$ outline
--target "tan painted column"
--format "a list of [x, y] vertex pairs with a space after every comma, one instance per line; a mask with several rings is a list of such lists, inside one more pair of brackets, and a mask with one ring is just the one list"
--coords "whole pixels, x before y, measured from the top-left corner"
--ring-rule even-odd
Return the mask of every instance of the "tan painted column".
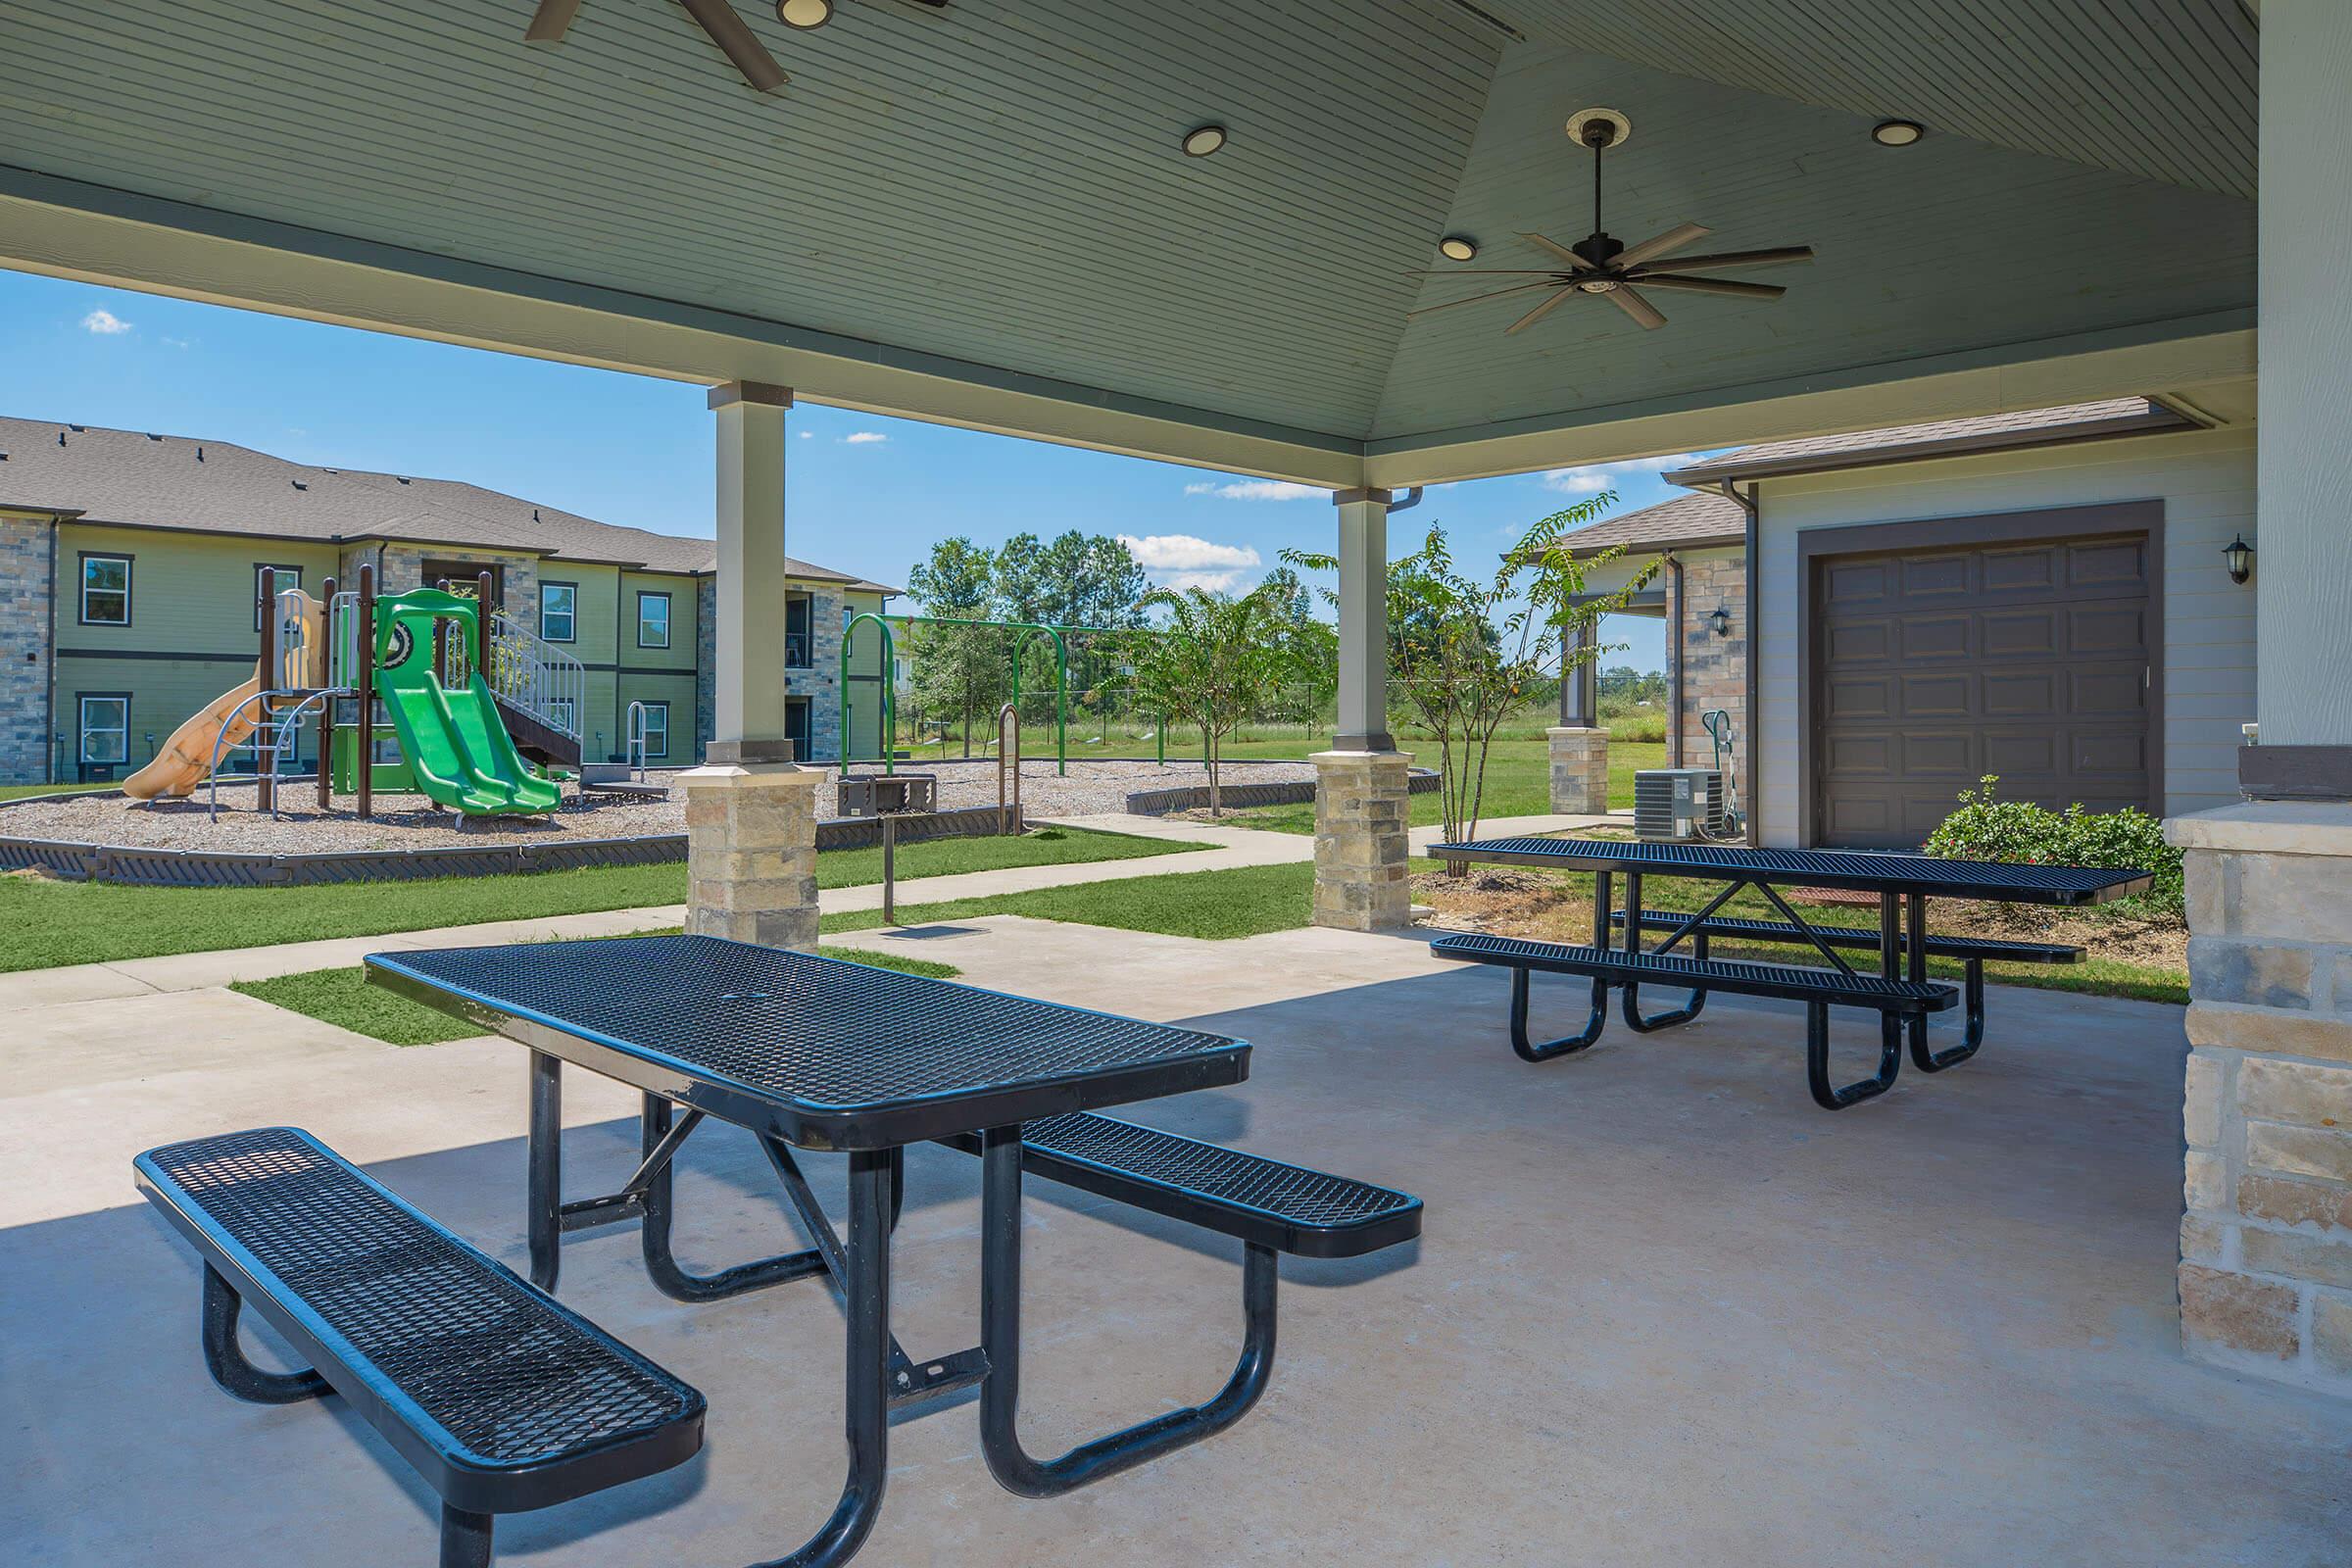
[[[2352, 225], [2352, 9], [2335, 0], [2269, 0], [2262, 19], [2260, 349], [2256, 562], [2259, 745], [2239, 752], [2239, 781], [2253, 800], [2170, 820], [2167, 835], [2184, 850], [2190, 929], [2184, 1180], [2179, 1285], [2184, 1347], [2191, 1355], [2244, 1371], [2352, 1396], [2352, 628], [2342, 612], [2352, 581], [2352, 534], [2342, 467], [2343, 397], [2352, 390], [2352, 316], [2341, 289], [2343, 237]], [[2217, 558], [2206, 563], [2218, 592], [2228, 585]]]
[[688, 932], [801, 950], [816, 948], [818, 915], [814, 860], [817, 787], [824, 774], [796, 766], [785, 728], [785, 452], [790, 390], [759, 383], [730, 382], [709, 394], [716, 424], [716, 529], [713, 733], [702, 765], [683, 774], [689, 843]]
[[1340, 578], [1338, 598], [1339, 678], [1337, 731], [1332, 750], [1311, 758], [1317, 768], [1314, 922], [1352, 931], [1384, 929], [1409, 923], [1411, 901], [1406, 865], [1408, 826], [1407, 755], [1397, 751], [1387, 726], [1386, 680], [1389, 657], [1386, 599], [1387, 516], [1391, 495], [1383, 490], [1337, 491]]

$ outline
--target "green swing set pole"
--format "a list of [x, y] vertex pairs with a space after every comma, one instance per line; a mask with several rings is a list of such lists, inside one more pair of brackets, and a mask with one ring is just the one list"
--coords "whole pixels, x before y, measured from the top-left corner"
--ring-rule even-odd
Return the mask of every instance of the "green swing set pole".
[[895, 641], [887, 617], [868, 611], [854, 615], [844, 628], [840, 665], [841, 734], [841, 761], [845, 774], [854, 760], [852, 710], [850, 700], [851, 651], [855, 631], [859, 623], [870, 621], [877, 626], [881, 640], [880, 711], [881, 758], [886, 774], [895, 774], [895, 682], [890, 678], [895, 664]]
[[1030, 623], [1003, 623], [1025, 627], [1013, 652], [1013, 701], [1017, 711], [1022, 690], [1021, 666], [1026, 648], [1036, 635], [1042, 632], [1052, 638], [1055, 648], [1056, 776], [1066, 776], [1067, 684], [1067, 645], [1061, 630], [1051, 625]]

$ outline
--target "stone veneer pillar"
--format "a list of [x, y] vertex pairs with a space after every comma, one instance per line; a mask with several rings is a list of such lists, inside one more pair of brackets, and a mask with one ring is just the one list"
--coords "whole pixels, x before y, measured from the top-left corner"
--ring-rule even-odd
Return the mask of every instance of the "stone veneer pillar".
[[686, 791], [689, 886], [687, 932], [811, 952], [817, 948], [819, 911], [815, 875], [817, 788], [825, 773], [777, 762], [707, 763], [678, 777]]
[[2184, 1349], [2194, 1357], [2253, 1374], [2352, 1395], [2352, 804], [2254, 802], [2174, 818], [2167, 834], [2186, 852], [2190, 992], [2183, 1125], [2186, 1149], [2179, 1282]]
[[1316, 769], [1314, 924], [1364, 932], [1399, 927], [1410, 923], [1411, 896], [1406, 862], [1409, 819], [1408, 754], [1396, 751], [1359, 752], [1332, 751], [1312, 756]]
[[1546, 729], [1549, 746], [1549, 802], [1552, 812], [1568, 814], [1606, 813], [1608, 808], [1608, 732], [1598, 727], [1561, 726]]
[[786, 729], [785, 616], [785, 438], [790, 390], [760, 383], [731, 382], [711, 390], [708, 401], [716, 417], [716, 568], [714, 573], [712, 732], [701, 765], [678, 776], [687, 798], [689, 933], [813, 951], [818, 934], [815, 848], [816, 792], [823, 773], [795, 767]]

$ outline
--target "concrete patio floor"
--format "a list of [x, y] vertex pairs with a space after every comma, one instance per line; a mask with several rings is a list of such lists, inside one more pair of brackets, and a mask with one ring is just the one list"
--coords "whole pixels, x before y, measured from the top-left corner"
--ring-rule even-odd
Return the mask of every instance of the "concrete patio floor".
[[[1529, 1067], [1506, 1048], [1501, 975], [1434, 964], [1416, 941], [1304, 930], [1221, 945], [1000, 918], [954, 929], [858, 938], [953, 960], [972, 982], [1242, 1034], [1259, 1047], [1247, 1085], [1140, 1108], [1141, 1119], [1418, 1192], [1429, 1205], [1419, 1245], [1350, 1264], [1285, 1264], [1281, 1356], [1265, 1402], [1222, 1438], [1061, 1500], [1019, 1501], [988, 1478], [968, 1403], [896, 1427], [890, 1501], [862, 1560], [878, 1565], [1522, 1564], [2342, 1564], [2352, 1409], [2183, 1361], [2173, 1306], [2182, 1041], [2175, 1008], [1999, 989], [1980, 1059], [1838, 1116], [1806, 1101], [1797, 1011], [1719, 998], [1697, 1025], [1643, 1039], [1617, 1028], [1588, 1056]], [[196, 1264], [131, 1192], [128, 1157], [153, 1143], [275, 1120], [306, 1126], [453, 1227], [518, 1265], [523, 1054], [494, 1040], [397, 1051], [211, 989], [17, 1006], [0, 1036], [0, 1536], [25, 1563], [420, 1563], [432, 1560], [432, 1501], [400, 1460], [335, 1402], [262, 1409], [215, 1391], [196, 1351]], [[707, 1451], [669, 1476], [501, 1525], [502, 1562], [741, 1564], [797, 1546], [830, 1507], [841, 1477], [839, 1311], [814, 1281], [698, 1308], [657, 1295], [623, 1227], [567, 1247], [564, 1297], [708, 1393]], [[1038, 1451], [1211, 1393], [1239, 1343], [1238, 1249], [1036, 1182], [1030, 1206], [1026, 1434]], [[976, 1338], [976, 1161], [918, 1149], [896, 1260], [897, 1329], [917, 1356]], [[679, 1248], [704, 1265], [784, 1245], [782, 1210], [747, 1139], [722, 1131], [688, 1147]], [[575, 1071], [567, 1079], [574, 1182], [621, 1173], [634, 1144], [628, 1098]], [[1856, 1067], [1871, 1044], [1848, 1018], [1838, 1035]], [[1565, 986], [1538, 988], [1547, 1017], [1567, 1018]]]

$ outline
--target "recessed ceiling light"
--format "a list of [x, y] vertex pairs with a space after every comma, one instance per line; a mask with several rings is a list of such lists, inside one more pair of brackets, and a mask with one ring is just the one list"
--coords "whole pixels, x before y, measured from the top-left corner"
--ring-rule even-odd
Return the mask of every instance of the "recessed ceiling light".
[[1888, 120], [1877, 123], [1871, 130], [1872, 139], [1883, 146], [1901, 147], [1917, 143], [1925, 134], [1924, 126], [1918, 122], [1905, 120]]
[[1466, 262], [1475, 258], [1479, 250], [1473, 239], [1462, 235], [1447, 235], [1439, 242], [1439, 250], [1446, 258], [1459, 262]]
[[1212, 123], [1199, 126], [1185, 133], [1181, 144], [1183, 152], [1190, 157], [1205, 157], [1215, 153], [1227, 144], [1227, 132], [1224, 126]]
[[819, 27], [832, 19], [835, 8], [832, 0], [777, 0], [776, 10], [780, 20], [789, 25], [806, 30]]

